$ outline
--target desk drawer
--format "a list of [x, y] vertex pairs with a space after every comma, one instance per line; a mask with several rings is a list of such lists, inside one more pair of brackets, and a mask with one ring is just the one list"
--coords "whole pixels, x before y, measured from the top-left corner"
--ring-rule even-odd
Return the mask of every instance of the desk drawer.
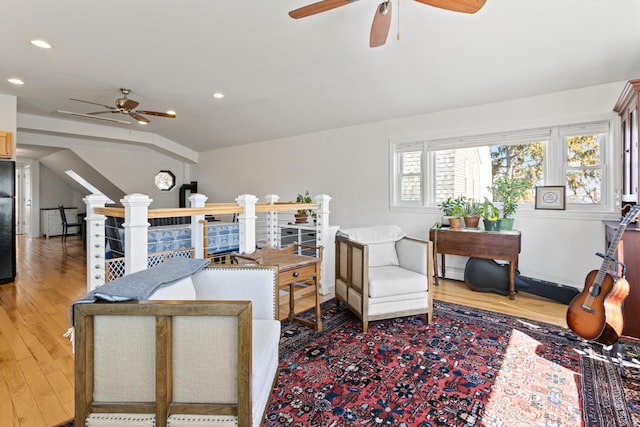
[[298, 268], [286, 271], [281, 271], [279, 274], [279, 286], [287, 285], [293, 282], [303, 282], [311, 279], [315, 276], [316, 272], [316, 265], [309, 265]]

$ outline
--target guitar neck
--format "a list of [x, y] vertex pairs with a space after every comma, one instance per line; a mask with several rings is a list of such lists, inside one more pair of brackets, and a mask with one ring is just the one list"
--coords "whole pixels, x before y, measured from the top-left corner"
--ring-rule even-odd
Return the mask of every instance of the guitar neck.
[[610, 266], [613, 261], [613, 256], [617, 248], [623, 234], [628, 224], [634, 220], [640, 213], [640, 205], [635, 205], [627, 214], [623, 219], [618, 227], [614, 236], [610, 243], [601, 267], [595, 280], [599, 284], [601, 283]]

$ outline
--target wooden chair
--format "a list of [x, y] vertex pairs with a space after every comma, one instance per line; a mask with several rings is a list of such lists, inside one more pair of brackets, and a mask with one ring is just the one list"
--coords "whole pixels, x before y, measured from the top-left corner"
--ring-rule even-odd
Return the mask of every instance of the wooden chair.
[[335, 286], [336, 304], [342, 302], [357, 316], [362, 320], [363, 332], [367, 332], [369, 321], [422, 314], [426, 315], [427, 323], [431, 322], [433, 314], [432, 292], [433, 250], [432, 242], [405, 236], [398, 226], [378, 226], [340, 230], [336, 237], [336, 279]]
[[78, 227], [78, 231], [77, 235], [81, 233], [81, 228], [84, 224], [80, 222], [73, 223], [69, 223], [66, 218], [65, 210], [63, 205], [61, 205], [58, 207], [62, 224], [62, 241], [64, 242], [65, 241], [68, 234], [68, 231], [69, 227]]

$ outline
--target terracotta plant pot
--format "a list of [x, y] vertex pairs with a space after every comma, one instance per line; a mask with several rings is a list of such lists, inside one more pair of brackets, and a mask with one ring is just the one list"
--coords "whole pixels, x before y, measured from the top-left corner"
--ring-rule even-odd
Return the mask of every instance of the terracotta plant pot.
[[469, 215], [464, 217], [465, 227], [468, 228], [478, 228], [480, 217], [479, 215]]
[[307, 223], [308, 219], [308, 215], [306, 214], [294, 214], [295, 218], [295, 223]]
[[462, 227], [462, 218], [456, 217], [450, 217], [449, 220], [449, 225], [450, 230], [460, 230]]

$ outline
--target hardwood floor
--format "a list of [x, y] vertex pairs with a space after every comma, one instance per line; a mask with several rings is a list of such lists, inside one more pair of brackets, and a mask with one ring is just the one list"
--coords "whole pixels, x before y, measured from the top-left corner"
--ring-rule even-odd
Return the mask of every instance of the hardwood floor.
[[[64, 245], [59, 237], [31, 239], [18, 235], [18, 275], [15, 283], [0, 285], [0, 424], [6, 426], [49, 427], [73, 417], [74, 392], [73, 354], [69, 340], [63, 337], [69, 326], [69, 308], [71, 303], [86, 293], [86, 268], [84, 254], [79, 237], [69, 237]], [[434, 298], [540, 321], [566, 326], [565, 321], [566, 306], [550, 300], [521, 292], [514, 302], [500, 295], [471, 292], [463, 283], [442, 279], [440, 286], [434, 288]], [[296, 303], [297, 308], [302, 309], [313, 306], [312, 298], [308, 297]], [[281, 319], [288, 315], [287, 303], [280, 306]]]

